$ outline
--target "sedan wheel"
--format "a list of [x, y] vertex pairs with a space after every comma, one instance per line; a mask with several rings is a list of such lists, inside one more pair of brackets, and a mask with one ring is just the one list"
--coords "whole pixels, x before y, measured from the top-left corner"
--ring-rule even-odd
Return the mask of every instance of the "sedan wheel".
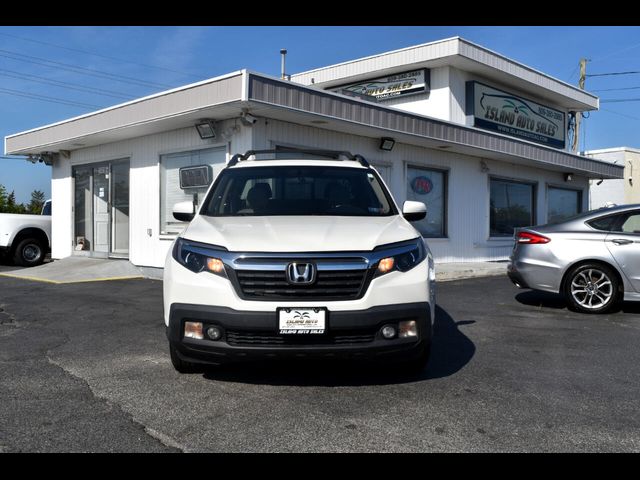
[[568, 302], [576, 310], [587, 313], [601, 313], [606, 311], [616, 303], [618, 296], [618, 288], [619, 286], [617, 278], [610, 268], [600, 265], [581, 265], [569, 274], [565, 290]]

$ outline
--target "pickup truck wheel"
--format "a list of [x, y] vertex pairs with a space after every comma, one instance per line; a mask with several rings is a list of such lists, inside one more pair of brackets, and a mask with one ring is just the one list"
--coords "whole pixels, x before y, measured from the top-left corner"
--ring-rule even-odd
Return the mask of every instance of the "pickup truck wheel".
[[26, 267], [30, 267], [39, 265], [43, 263], [45, 256], [45, 247], [39, 239], [35, 238], [26, 238], [19, 242], [14, 252], [14, 262], [19, 265]]
[[401, 361], [401, 366], [402, 370], [410, 375], [417, 375], [421, 374], [426, 367], [428, 363], [430, 357], [431, 349], [431, 342], [429, 341], [419, 348], [419, 350], [415, 353], [413, 357], [402, 362]]
[[172, 364], [175, 370], [182, 374], [193, 373], [197, 373], [199, 370], [195, 364], [188, 362], [182, 360], [177, 353], [176, 349], [170, 344], [170, 356]]

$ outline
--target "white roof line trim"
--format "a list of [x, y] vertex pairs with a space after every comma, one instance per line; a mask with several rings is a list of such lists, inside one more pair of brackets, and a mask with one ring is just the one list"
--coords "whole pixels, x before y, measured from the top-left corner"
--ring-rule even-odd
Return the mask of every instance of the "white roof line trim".
[[5, 144], [7, 139], [15, 137], [71, 122], [121, 108], [148, 100], [164, 96], [181, 91], [184, 91], [201, 86], [245, 74], [246, 70], [240, 70], [234, 72], [190, 84], [172, 89], [160, 92], [143, 97], [102, 109], [60, 121], [13, 134], [5, 137]]

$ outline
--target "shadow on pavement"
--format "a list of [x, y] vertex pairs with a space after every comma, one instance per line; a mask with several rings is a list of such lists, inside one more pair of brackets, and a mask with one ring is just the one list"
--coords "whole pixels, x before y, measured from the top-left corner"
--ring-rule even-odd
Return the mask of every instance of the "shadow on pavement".
[[[548, 292], [530, 290], [516, 295], [515, 298], [519, 303], [530, 306], [557, 309], [565, 309], [570, 310], [566, 301], [562, 295]], [[616, 306], [606, 313], [613, 314], [622, 312], [627, 313], [636, 314], [640, 313], [640, 302], [619, 302]], [[574, 312], [579, 315], [581, 313]]]
[[292, 359], [288, 360], [272, 360], [216, 367], [202, 371], [204, 378], [217, 381], [256, 384], [301, 386], [356, 386], [398, 384], [445, 377], [455, 374], [469, 362], [475, 353], [475, 344], [457, 328], [461, 325], [469, 325], [476, 322], [472, 321], [457, 322], [443, 309], [437, 306], [431, 355], [429, 362], [425, 370], [418, 374], [405, 373], [400, 366], [392, 363], [384, 364], [369, 361]]
[[562, 295], [553, 293], [533, 290], [529, 290], [516, 294], [515, 299], [522, 304], [532, 306], [559, 309], [567, 309], [567, 303]]
[[476, 349], [474, 343], [458, 328], [461, 326], [472, 325], [476, 321], [460, 321], [456, 322], [445, 310], [437, 306], [436, 309], [436, 319], [434, 331], [434, 336], [430, 361], [426, 369], [420, 376], [423, 379], [431, 379], [447, 377], [456, 373], [469, 363], [474, 354]]

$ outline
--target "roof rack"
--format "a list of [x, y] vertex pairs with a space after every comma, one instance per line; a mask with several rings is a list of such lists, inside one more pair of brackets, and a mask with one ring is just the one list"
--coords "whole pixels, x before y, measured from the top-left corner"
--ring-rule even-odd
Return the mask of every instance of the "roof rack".
[[226, 165], [230, 167], [235, 165], [240, 161], [245, 161], [251, 156], [255, 156], [261, 154], [293, 153], [298, 153], [302, 154], [315, 155], [321, 157], [329, 157], [326, 159], [337, 160], [344, 160], [345, 158], [349, 160], [358, 161], [363, 167], [369, 167], [370, 165], [366, 159], [362, 155], [358, 154], [354, 155], [347, 151], [340, 151], [316, 149], [302, 149], [286, 147], [280, 147], [277, 149], [255, 150], [250, 150], [242, 154], [235, 154]]

